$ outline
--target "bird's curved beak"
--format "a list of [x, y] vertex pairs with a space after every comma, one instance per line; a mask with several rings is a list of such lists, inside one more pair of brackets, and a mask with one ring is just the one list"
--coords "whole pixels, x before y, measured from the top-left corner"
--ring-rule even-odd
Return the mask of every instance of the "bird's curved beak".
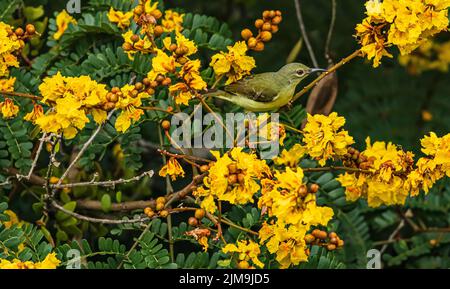
[[310, 73], [321, 72], [327, 72], [327, 69], [317, 68], [310, 68], [309, 73], [312, 74]]

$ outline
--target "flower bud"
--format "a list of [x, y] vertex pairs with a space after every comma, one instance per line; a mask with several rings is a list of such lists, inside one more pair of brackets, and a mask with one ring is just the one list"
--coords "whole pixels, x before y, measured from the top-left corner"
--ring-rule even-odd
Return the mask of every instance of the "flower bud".
[[250, 39], [253, 35], [252, 31], [249, 29], [244, 29], [241, 31], [241, 35], [244, 40], [246, 40]]

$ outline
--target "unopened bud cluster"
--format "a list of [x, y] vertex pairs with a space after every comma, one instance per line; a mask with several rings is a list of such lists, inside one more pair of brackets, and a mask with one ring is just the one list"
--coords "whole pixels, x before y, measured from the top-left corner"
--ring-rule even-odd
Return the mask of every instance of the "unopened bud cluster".
[[258, 35], [254, 36], [252, 31], [247, 28], [241, 31], [241, 35], [243, 39], [247, 42], [247, 46], [252, 50], [257, 51], [263, 51], [265, 47], [264, 43], [269, 42], [272, 38], [274, 33], [277, 33], [279, 29], [279, 25], [282, 20], [282, 15], [281, 11], [277, 10], [265, 10], [262, 15], [262, 19], [257, 19], [255, 22], [255, 26], [258, 30]]

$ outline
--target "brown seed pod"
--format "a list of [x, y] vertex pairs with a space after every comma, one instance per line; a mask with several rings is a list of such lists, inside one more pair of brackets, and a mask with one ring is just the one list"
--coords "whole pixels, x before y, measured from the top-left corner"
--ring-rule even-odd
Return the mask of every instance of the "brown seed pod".
[[195, 211], [195, 218], [197, 218], [199, 220], [203, 219], [205, 217], [206, 213], [204, 209], [198, 209], [196, 210]]
[[244, 40], [246, 40], [250, 39], [253, 35], [252, 31], [251, 30], [246, 28], [247, 29], [243, 29], [241, 32], [241, 35]]
[[188, 224], [193, 227], [199, 226], [198, 225], [198, 219], [194, 217], [190, 217], [188, 220]]
[[260, 38], [263, 42], [267, 42], [271, 40], [272, 38], [272, 33], [268, 31], [262, 31], [260, 34]]

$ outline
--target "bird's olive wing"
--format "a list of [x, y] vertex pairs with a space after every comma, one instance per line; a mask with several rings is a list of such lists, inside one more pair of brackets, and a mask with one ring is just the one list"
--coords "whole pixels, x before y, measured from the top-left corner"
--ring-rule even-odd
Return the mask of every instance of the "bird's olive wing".
[[277, 96], [279, 92], [272, 78], [271, 80], [267, 77], [260, 77], [263, 75], [257, 75], [255, 76], [251, 76], [240, 80], [232, 84], [225, 86], [224, 90], [229, 93], [233, 95], [237, 95], [244, 96], [256, 101], [263, 102], [270, 102], [274, 100]]

